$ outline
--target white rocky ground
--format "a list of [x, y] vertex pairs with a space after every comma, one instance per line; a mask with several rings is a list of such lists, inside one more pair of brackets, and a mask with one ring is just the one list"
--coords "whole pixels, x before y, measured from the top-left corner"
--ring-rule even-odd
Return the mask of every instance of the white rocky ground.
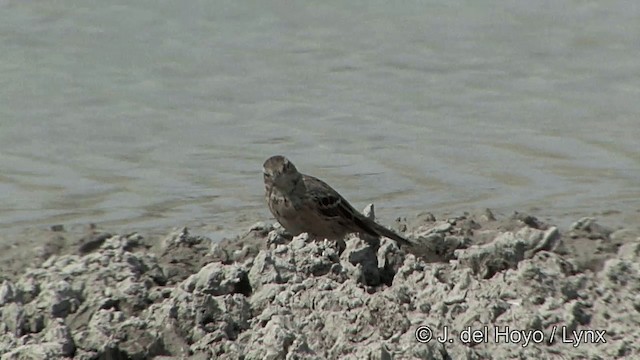
[[[94, 234], [82, 240], [75, 253], [41, 250], [29, 268], [3, 267], [0, 289], [0, 354], [2, 359], [144, 359], [148, 358], [249, 359], [628, 359], [640, 358], [640, 249], [640, 239], [634, 230], [610, 230], [589, 219], [581, 219], [565, 232], [520, 213], [499, 221], [490, 212], [438, 221], [430, 214], [414, 220], [405, 234], [420, 243], [411, 249], [400, 249], [386, 238], [377, 246], [352, 237], [341, 255], [333, 243], [309, 241], [304, 234], [289, 241], [269, 224], [258, 224], [242, 237], [212, 246], [209, 240], [180, 229], [154, 245], [137, 234], [123, 235]], [[447, 331], [449, 339], [443, 342], [435, 340]]]

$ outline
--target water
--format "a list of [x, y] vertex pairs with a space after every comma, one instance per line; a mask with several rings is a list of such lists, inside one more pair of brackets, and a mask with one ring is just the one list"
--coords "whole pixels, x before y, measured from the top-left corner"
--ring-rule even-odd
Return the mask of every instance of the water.
[[3, 231], [94, 222], [107, 229], [159, 231], [182, 224], [207, 228], [215, 236], [232, 235], [249, 223], [270, 218], [262, 197], [261, 163], [272, 154], [286, 154], [303, 171], [323, 178], [360, 208], [373, 201], [384, 223], [426, 210], [441, 214], [491, 207], [498, 212], [529, 211], [560, 223], [595, 214], [623, 224], [637, 224], [640, 214], [640, 5], [634, 1], [473, 2], [467, 1], [390, 3], [379, 1], [300, 3], [272, 1], [241, 2], [97, 1], [4, 1], [0, 1], [0, 227]]

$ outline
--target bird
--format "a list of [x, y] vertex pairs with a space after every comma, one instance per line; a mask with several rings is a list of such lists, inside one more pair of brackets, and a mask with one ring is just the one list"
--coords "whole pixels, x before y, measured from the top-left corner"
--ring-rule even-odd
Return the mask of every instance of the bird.
[[293, 236], [305, 233], [316, 239], [324, 239], [342, 241], [348, 233], [359, 233], [361, 237], [367, 235], [378, 239], [382, 236], [396, 241], [398, 245], [411, 246], [412, 242], [360, 213], [342, 196], [328, 184], [318, 178], [300, 173], [292, 162], [283, 155], [275, 155], [268, 158], [263, 165], [263, 173], [265, 188], [265, 198], [270, 211], [279, 223]]

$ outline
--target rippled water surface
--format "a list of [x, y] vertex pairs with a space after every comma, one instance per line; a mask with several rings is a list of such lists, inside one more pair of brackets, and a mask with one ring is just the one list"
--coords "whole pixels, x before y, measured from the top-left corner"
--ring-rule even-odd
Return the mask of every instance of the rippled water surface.
[[262, 196], [261, 164], [270, 154], [287, 154], [300, 170], [324, 178], [360, 208], [373, 201], [383, 222], [428, 210], [440, 215], [490, 207], [503, 214], [527, 210], [561, 223], [594, 213], [627, 224], [640, 218], [640, 3], [633, 1], [581, 1], [503, 2], [443, 1], [390, 3], [381, 1], [266, 2], [62, 1], [0, 1], [0, 229], [9, 230], [93, 222], [109, 229], [156, 230], [184, 224], [211, 227], [213, 233], [234, 234], [238, 227], [269, 218]]

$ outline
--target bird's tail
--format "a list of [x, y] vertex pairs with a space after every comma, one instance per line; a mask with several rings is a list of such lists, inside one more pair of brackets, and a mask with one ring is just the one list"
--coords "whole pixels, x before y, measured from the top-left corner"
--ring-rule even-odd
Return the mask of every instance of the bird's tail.
[[415, 244], [409, 240], [399, 235], [393, 231], [379, 224], [372, 219], [367, 217], [360, 213], [353, 211], [356, 213], [353, 219], [354, 222], [357, 227], [354, 229], [354, 232], [364, 232], [372, 236], [378, 237], [383, 236], [391, 239], [397, 242], [399, 246], [414, 246]]
[[404, 237], [399, 235], [393, 231], [375, 222], [372, 222], [372, 226], [375, 231], [379, 236], [383, 236], [391, 239], [395, 241], [400, 245], [405, 246], [412, 246], [415, 244]]

